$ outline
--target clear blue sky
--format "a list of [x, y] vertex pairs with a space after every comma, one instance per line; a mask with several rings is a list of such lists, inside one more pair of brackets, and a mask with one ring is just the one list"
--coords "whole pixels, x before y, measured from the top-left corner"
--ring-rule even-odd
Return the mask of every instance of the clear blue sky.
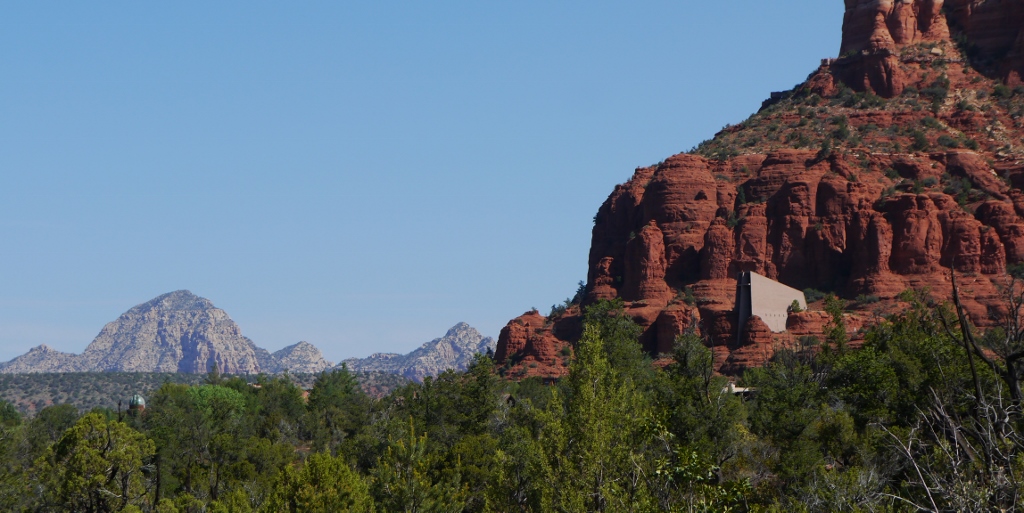
[[5, 2], [0, 13], [0, 362], [41, 344], [80, 353], [105, 324], [132, 306], [165, 292], [186, 288], [224, 308], [255, 343], [272, 350], [303, 340], [317, 344], [332, 361], [379, 351], [406, 352], [463, 320], [494, 337], [508, 320], [535, 305], [543, 311], [571, 294], [585, 276], [593, 214], [615, 185], [628, 179], [634, 169], [691, 148], [726, 124], [745, 119], [771, 91], [791, 88], [839, 48], [843, 3], [837, 0], [691, 2], [393, 2]]

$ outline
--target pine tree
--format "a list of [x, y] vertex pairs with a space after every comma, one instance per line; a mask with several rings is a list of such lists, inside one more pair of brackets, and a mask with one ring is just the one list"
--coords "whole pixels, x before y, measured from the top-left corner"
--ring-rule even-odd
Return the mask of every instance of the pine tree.
[[635, 385], [629, 375], [617, 372], [611, 366], [598, 327], [588, 324], [578, 345], [577, 360], [573, 362], [567, 382], [568, 396], [562, 427], [563, 436], [553, 436], [548, 439], [549, 448], [556, 451], [551, 455], [559, 484], [555, 507], [567, 511], [579, 512], [622, 511], [655, 511], [647, 486], [643, 458], [637, 451], [644, 446], [644, 431], [650, 420], [650, 411], [645, 397], [637, 392]]
[[318, 452], [310, 457], [298, 472], [291, 467], [285, 467], [280, 475], [279, 482], [260, 511], [278, 513], [372, 513], [375, 509], [368, 485], [362, 477], [348, 466], [343, 457]]
[[410, 418], [408, 437], [391, 443], [374, 470], [373, 488], [375, 497], [382, 510], [392, 512], [417, 513], [457, 513], [463, 510], [466, 492], [460, 481], [458, 464], [440, 477], [434, 475], [432, 471], [432, 459], [427, 451], [427, 435], [417, 436], [413, 423]]
[[87, 414], [65, 433], [36, 463], [33, 472], [38, 477], [42, 490], [39, 509], [47, 511], [99, 512], [120, 511], [129, 506], [146, 505], [146, 479], [143, 473], [143, 463], [155, 453], [153, 442], [121, 422], [108, 420], [97, 414]]

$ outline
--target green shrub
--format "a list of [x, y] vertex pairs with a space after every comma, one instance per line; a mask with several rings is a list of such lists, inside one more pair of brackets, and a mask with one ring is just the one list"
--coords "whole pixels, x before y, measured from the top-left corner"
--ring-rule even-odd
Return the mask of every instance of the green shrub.
[[562, 304], [558, 304], [552, 305], [551, 309], [549, 313], [548, 318], [552, 319], [554, 318], [561, 317], [567, 311], [568, 305], [564, 303]]
[[913, 140], [911, 148], [916, 151], [924, 151], [928, 149], [930, 145], [927, 138], [923, 132], [915, 130], [910, 134]]
[[831, 155], [832, 151], [832, 143], [831, 139], [827, 138], [822, 141], [821, 146], [817, 154], [816, 159], [820, 161], [827, 159]]
[[20, 425], [22, 420], [21, 416], [14, 405], [4, 400], [0, 400], [0, 427], [10, 427]]
[[950, 136], [943, 133], [937, 140], [938, 144], [944, 147], [951, 148], [957, 148], [960, 146], [958, 141]]
[[578, 287], [576, 292], [570, 302], [575, 305], [581, 304], [586, 295], [586, 283], [581, 280], [578, 283]]
[[727, 227], [731, 228], [735, 228], [739, 223], [741, 219], [737, 215], [735, 211], [730, 212], [726, 222]]
[[1008, 275], [1018, 279], [1024, 279], [1024, 262], [1019, 262], [1013, 264], [1007, 265], [1006, 270]]
[[861, 93], [863, 98], [858, 107], [858, 108], [862, 109], [875, 108], [879, 108], [885, 105], [886, 101], [885, 99], [870, 92]]
[[930, 86], [922, 90], [921, 89], [921, 95], [929, 98], [932, 100], [932, 111], [937, 112], [939, 108], [948, 96], [949, 87], [950, 83], [948, 78], [944, 75], [932, 82]]
[[684, 303], [693, 307], [696, 303], [696, 299], [693, 290], [691, 286], [686, 286], [679, 294]]
[[808, 303], [816, 302], [825, 298], [827, 294], [819, 290], [812, 288], [807, 288], [803, 290], [805, 298]]
[[850, 131], [847, 125], [844, 123], [839, 126], [832, 134], [835, 138], [842, 141], [848, 139], [850, 136]]
[[944, 193], [956, 198], [958, 203], [962, 206], [966, 204], [972, 189], [972, 183], [967, 178], [961, 177], [951, 177], [947, 175], [946, 180], [947, 184], [943, 191]]

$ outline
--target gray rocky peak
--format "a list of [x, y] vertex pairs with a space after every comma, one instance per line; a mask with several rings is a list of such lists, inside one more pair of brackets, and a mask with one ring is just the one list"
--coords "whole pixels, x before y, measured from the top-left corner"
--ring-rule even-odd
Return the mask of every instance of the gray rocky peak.
[[391, 353], [375, 353], [366, 358], [350, 358], [343, 362], [350, 371], [377, 371], [398, 374], [421, 382], [426, 376], [435, 376], [449, 369], [460, 371], [465, 370], [476, 354], [495, 348], [495, 341], [489, 337], [484, 337], [475, 329], [461, 321], [446, 332], [444, 336], [425, 343], [419, 348], [406, 355]]
[[0, 372], [5, 373], [61, 372], [71, 372], [76, 370], [75, 366], [77, 355], [61, 352], [43, 344], [29, 350], [26, 354], [20, 356], [8, 362], [0, 363]]
[[115, 321], [107, 324], [81, 356], [84, 370], [143, 372], [169, 372], [206, 373], [215, 365], [221, 372], [236, 374], [258, 373], [260, 369], [255, 353], [238, 327], [223, 310], [215, 307], [209, 300], [196, 296], [185, 289], [159, 296], [148, 302], [136, 306], [124, 313]]
[[203, 310], [216, 309], [211, 301], [205, 298], [198, 296], [187, 290], [179, 290], [161, 295], [147, 302], [134, 307], [121, 316], [129, 315], [134, 312], [142, 312], [152, 310], [202, 311]]
[[298, 373], [318, 373], [333, 366], [332, 362], [325, 360], [320, 350], [315, 346], [305, 341], [300, 342], [284, 348], [271, 354], [261, 348], [262, 354], [258, 355], [263, 372], [272, 373], [281, 373], [285, 372]]
[[215, 307], [209, 300], [197, 296], [186, 290], [179, 290], [155, 298], [132, 308], [104, 327], [99, 334], [80, 356], [56, 351], [44, 346], [34, 348], [26, 354], [0, 366], [0, 372], [65, 372], [88, 371], [168, 372], [205, 373], [215, 364], [221, 372], [235, 374], [256, 373], [260, 370], [255, 351], [238, 327], [223, 310]]

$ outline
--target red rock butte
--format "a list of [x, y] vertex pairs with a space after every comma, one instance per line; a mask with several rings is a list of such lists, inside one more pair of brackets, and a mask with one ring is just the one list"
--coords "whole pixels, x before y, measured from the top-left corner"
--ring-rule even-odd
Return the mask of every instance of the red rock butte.
[[[852, 332], [882, 314], [902, 309], [899, 293], [916, 288], [944, 301], [951, 295], [950, 273], [955, 271], [970, 320], [981, 326], [993, 325], [1005, 313], [1000, 289], [1007, 281], [1007, 267], [1024, 264], [1024, 86], [1024, 1], [972, 0], [847, 0], [839, 58], [822, 60], [822, 65], [793, 90], [772, 94], [759, 112], [684, 153], [635, 171], [631, 179], [615, 188], [595, 216], [583, 307], [601, 299], [623, 299], [626, 313], [642, 327], [641, 345], [651, 354], [670, 353], [676, 337], [692, 326], [709, 336], [719, 372], [735, 374], [766, 361], [779, 348], [798, 344], [801, 336], [820, 336], [827, 318], [818, 303], [788, 317], [786, 333], [774, 333], [756, 316], [739, 328], [734, 305], [737, 273], [750, 270], [794, 288], [833, 291], [848, 301], [847, 326]], [[548, 318], [533, 310], [512, 320], [501, 332], [495, 357], [512, 377], [565, 375], [572, 346], [582, 333], [581, 307], [575, 306]]]

